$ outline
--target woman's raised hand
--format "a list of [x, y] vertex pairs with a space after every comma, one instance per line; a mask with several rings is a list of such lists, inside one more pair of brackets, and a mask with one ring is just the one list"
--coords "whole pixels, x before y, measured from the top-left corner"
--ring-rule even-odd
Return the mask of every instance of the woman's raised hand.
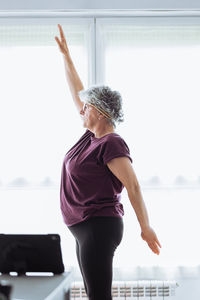
[[161, 248], [161, 245], [153, 229], [149, 226], [149, 227], [142, 231], [141, 234], [142, 239], [146, 241], [151, 250], [155, 253], [159, 255], [160, 252], [159, 247]]
[[61, 53], [65, 54], [63, 55], [69, 54], [69, 51], [66, 41], [63, 30], [60, 24], [58, 24], [58, 26], [60, 33], [60, 37], [61, 41], [59, 40], [57, 36], [55, 36], [55, 40], [56, 40], [60, 49]]

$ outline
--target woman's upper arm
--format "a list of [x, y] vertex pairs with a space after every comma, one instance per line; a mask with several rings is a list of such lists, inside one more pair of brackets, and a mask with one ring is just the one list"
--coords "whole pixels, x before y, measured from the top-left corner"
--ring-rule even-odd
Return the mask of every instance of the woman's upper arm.
[[135, 189], [139, 187], [139, 183], [136, 176], [129, 158], [124, 156], [125, 157], [118, 157], [111, 160], [107, 163], [107, 165], [110, 170], [122, 183], [126, 188], [127, 190], [128, 191], [134, 188]]
[[79, 113], [80, 114], [83, 108], [84, 103], [82, 102], [78, 96], [77, 97], [77, 98], [75, 102], [75, 105]]

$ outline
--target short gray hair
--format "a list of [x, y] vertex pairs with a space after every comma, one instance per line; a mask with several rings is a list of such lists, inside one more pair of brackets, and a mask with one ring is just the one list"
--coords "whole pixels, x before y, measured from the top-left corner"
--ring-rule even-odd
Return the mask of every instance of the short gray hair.
[[117, 91], [112, 91], [110, 87], [103, 85], [94, 85], [88, 88], [89, 89], [79, 91], [78, 94], [81, 100], [81, 101], [85, 102], [89, 104], [92, 104], [106, 112], [111, 116], [111, 119], [106, 118], [108, 122], [112, 124], [115, 128], [116, 127], [115, 122], [119, 123], [124, 121], [122, 107], [122, 99], [121, 94]]

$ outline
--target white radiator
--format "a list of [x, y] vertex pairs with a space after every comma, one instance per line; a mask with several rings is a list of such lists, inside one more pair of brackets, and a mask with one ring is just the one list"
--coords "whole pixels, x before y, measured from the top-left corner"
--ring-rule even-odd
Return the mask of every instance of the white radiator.
[[[149, 280], [140, 280], [136, 281], [112, 281], [112, 294], [113, 300], [120, 300], [124, 299], [131, 300], [135, 300], [139, 299], [144, 300], [149, 300], [153, 299], [158, 300], [162, 300], [166, 299], [167, 300], [174, 299], [175, 294], [175, 290], [178, 285], [175, 281]], [[70, 299], [78, 299], [76, 300], [83, 299], [88, 299], [85, 290], [84, 286], [83, 281], [76, 281], [72, 283], [70, 293]]]

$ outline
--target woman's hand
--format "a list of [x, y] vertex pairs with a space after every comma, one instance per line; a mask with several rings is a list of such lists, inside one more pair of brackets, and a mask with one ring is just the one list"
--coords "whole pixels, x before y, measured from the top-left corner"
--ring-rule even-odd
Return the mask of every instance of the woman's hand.
[[142, 230], [141, 235], [142, 239], [146, 241], [151, 250], [158, 255], [159, 255], [160, 251], [159, 246], [161, 249], [161, 245], [153, 229], [150, 226]]
[[62, 53], [65, 55], [67, 55], [65, 54], [69, 55], [69, 51], [66, 41], [63, 31], [63, 30], [60, 24], [58, 24], [58, 29], [59, 27], [61, 41], [59, 40], [57, 36], [55, 36], [55, 39], [57, 42], [61, 52]]

